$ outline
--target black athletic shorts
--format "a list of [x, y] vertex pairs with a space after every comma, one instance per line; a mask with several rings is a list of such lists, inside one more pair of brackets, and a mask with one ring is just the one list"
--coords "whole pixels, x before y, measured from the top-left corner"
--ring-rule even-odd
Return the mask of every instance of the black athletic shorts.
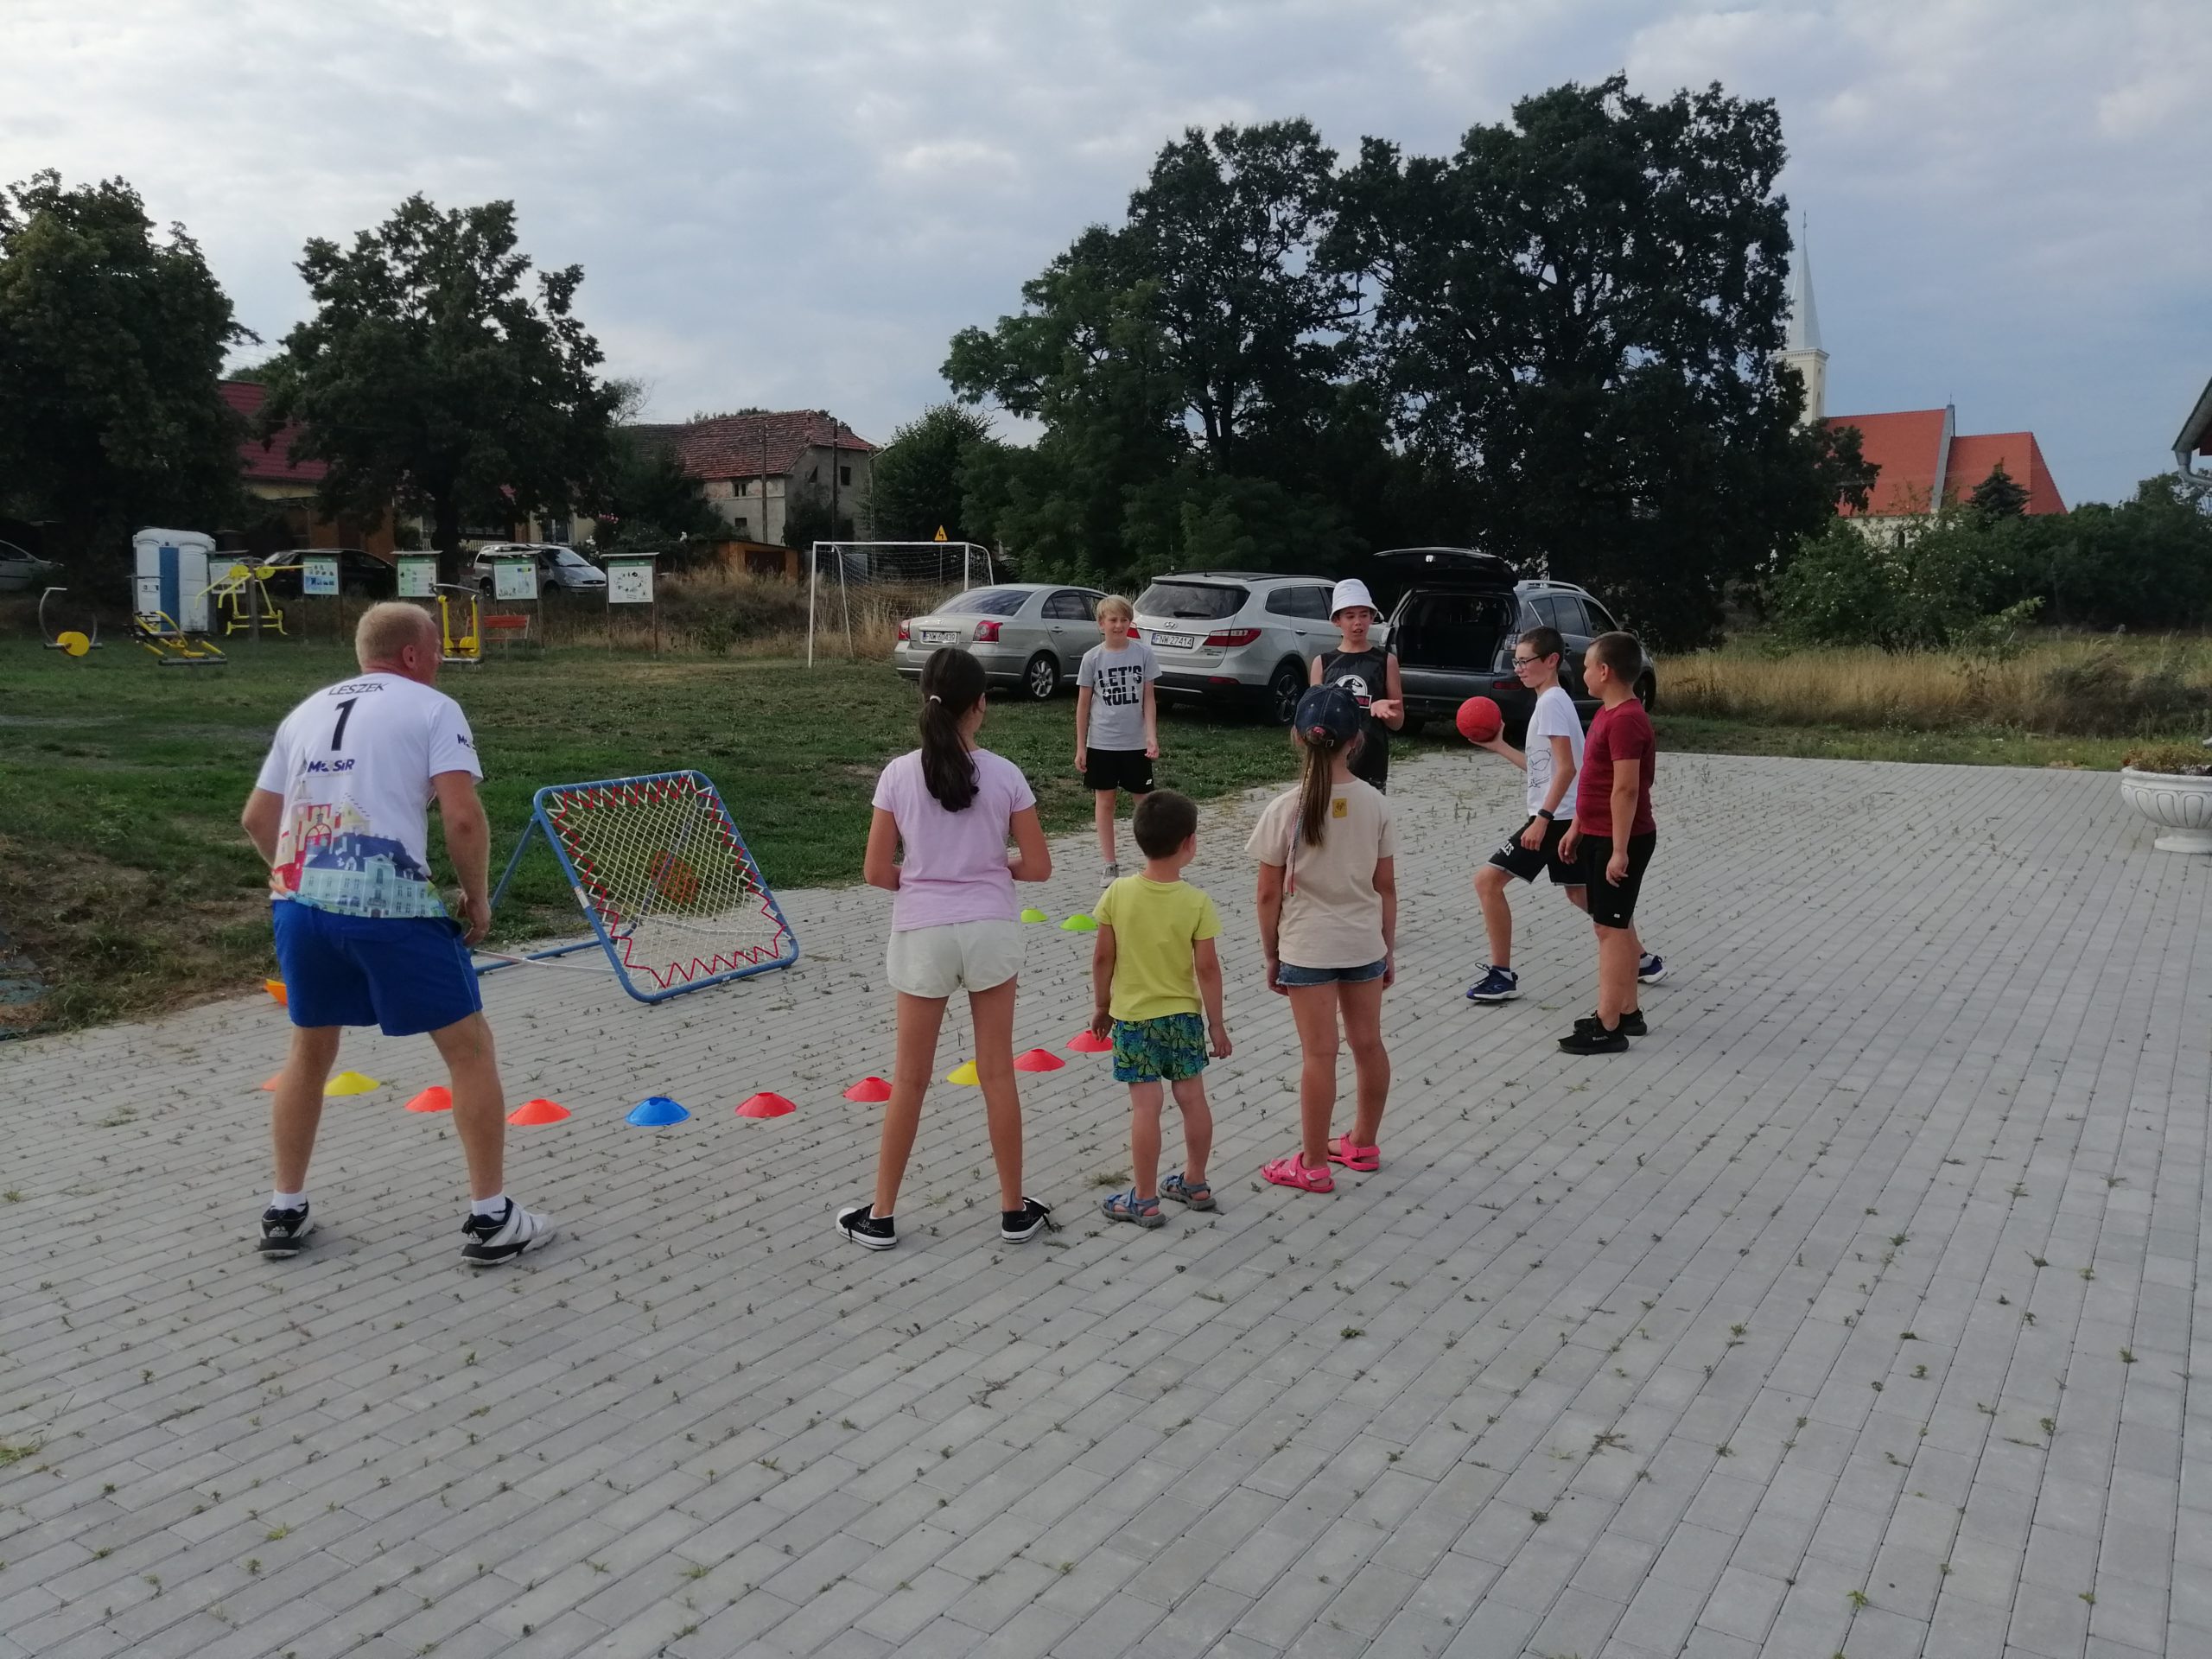
[[1656, 834], [1631, 835], [1627, 843], [1628, 869], [1625, 880], [1617, 887], [1606, 878], [1605, 869], [1612, 856], [1613, 842], [1610, 836], [1584, 836], [1578, 845], [1590, 917], [1597, 925], [1624, 929], [1631, 925], [1643, 878], [1656, 847]]
[[1579, 863], [1562, 860], [1558, 854], [1559, 844], [1572, 826], [1572, 820], [1548, 822], [1541, 849], [1531, 850], [1523, 846], [1521, 838], [1530, 823], [1537, 821], [1533, 817], [1489, 858], [1488, 862], [1525, 881], [1535, 881], [1540, 874], [1548, 871], [1554, 886], [1579, 887], [1586, 881]]
[[1141, 750], [1107, 750], [1092, 747], [1086, 751], [1087, 764], [1084, 775], [1085, 787], [1094, 791], [1121, 790], [1141, 795], [1153, 791], [1154, 761]]

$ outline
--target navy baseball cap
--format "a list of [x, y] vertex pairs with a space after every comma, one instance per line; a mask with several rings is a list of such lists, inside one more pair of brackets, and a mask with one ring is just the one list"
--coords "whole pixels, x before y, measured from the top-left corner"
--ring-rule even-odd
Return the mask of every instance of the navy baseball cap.
[[1363, 715], [1357, 702], [1346, 689], [1332, 683], [1311, 687], [1299, 699], [1293, 724], [1300, 735], [1313, 737], [1326, 735], [1340, 743], [1349, 741], [1362, 730]]

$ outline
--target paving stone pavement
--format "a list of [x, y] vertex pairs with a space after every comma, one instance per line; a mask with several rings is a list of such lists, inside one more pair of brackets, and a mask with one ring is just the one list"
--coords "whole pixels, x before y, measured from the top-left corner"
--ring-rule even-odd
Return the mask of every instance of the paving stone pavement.
[[[312, 1185], [323, 1230], [301, 1259], [264, 1262], [248, 1243], [266, 1185], [263, 1096], [285, 1027], [264, 998], [0, 1049], [0, 1444], [26, 1454], [0, 1466], [0, 1656], [948, 1656], [1448, 1655], [1453, 1659], [2111, 1659], [2212, 1654], [2212, 1403], [2196, 1389], [2208, 1097], [2207, 864], [2156, 851], [2107, 775], [1669, 755], [1645, 928], [1675, 975], [1644, 995], [1653, 1034], [1626, 1058], [1562, 1058], [1552, 1039], [1591, 1004], [1587, 931], [1548, 890], [1519, 894], [1524, 1001], [1476, 1009], [1459, 993], [1485, 956], [1466, 875], [1513, 820], [1516, 775], [1487, 760], [1430, 758], [1393, 772], [1407, 826], [1400, 977], [1385, 1006], [1396, 1076], [1382, 1169], [1319, 1198], [1260, 1185], [1257, 1164], [1294, 1143], [1296, 1056], [1287, 1007], [1260, 984], [1243, 798], [1208, 810], [1194, 875], [1222, 904], [1235, 1056], [1211, 1071], [1224, 1211], [1144, 1234], [1098, 1219], [1095, 1199], [1127, 1162], [1125, 1104], [1098, 1059], [1023, 1080], [1031, 1188], [1069, 1224], [1043, 1244], [1001, 1246], [977, 1098], [933, 1090], [893, 1254], [867, 1254], [832, 1233], [829, 1211], [868, 1192], [877, 1109], [840, 1098], [849, 1080], [890, 1069], [883, 895], [861, 889], [785, 895], [807, 955], [797, 970], [644, 1008], [593, 976], [518, 969], [486, 981], [513, 1099], [548, 1093], [575, 1116], [511, 1136], [511, 1186], [566, 1229], [546, 1255], [479, 1276], [457, 1262], [461, 1166], [446, 1121], [398, 1109], [434, 1073], [427, 1045], [360, 1036], [344, 1058], [385, 1087], [330, 1104]], [[1059, 1049], [1087, 1010], [1088, 938], [1035, 928], [1018, 1041]], [[1078, 836], [1056, 844], [1055, 916], [1084, 904], [1096, 855]], [[626, 1128], [623, 1110], [663, 1091], [698, 1115], [671, 1130]], [[733, 1103], [763, 1088], [800, 1103], [785, 1120], [737, 1121]]]

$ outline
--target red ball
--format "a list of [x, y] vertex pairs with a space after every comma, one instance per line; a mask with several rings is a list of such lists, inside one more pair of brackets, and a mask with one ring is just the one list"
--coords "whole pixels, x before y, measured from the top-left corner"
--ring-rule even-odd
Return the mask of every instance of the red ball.
[[1486, 742], [1497, 736], [1503, 725], [1503, 715], [1498, 704], [1489, 696], [1477, 696], [1464, 702], [1457, 711], [1456, 722], [1459, 733], [1471, 743]]

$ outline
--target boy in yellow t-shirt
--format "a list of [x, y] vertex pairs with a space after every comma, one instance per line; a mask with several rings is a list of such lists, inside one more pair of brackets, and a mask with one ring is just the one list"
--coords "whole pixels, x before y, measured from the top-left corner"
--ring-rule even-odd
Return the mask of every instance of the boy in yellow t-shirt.
[[[1133, 817], [1134, 837], [1146, 861], [1142, 874], [1113, 880], [1096, 906], [1093, 1035], [1112, 1035], [1115, 1078], [1130, 1086], [1133, 1187], [1103, 1201], [1106, 1217], [1152, 1229], [1163, 1225], [1162, 1196], [1201, 1211], [1217, 1207], [1205, 1173], [1212, 1141], [1212, 1122], [1203, 1084], [1209, 1039], [1213, 1058], [1227, 1058], [1232, 1051], [1223, 1013], [1223, 976], [1215, 942], [1221, 928], [1216, 906], [1204, 892], [1181, 880], [1181, 872], [1196, 856], [1197, 809], [1187, 798], [1168, 790], [1142, 797]], [[1163, 1081], [1171, 1088], [1184, 1120], [1186, 1162], [1185, 1171], [1159, 1182]]]

